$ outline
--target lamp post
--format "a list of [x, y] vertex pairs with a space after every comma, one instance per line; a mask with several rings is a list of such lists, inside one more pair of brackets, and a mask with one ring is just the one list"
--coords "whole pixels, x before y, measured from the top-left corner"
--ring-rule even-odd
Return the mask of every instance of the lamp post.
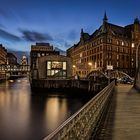
[[73, 70], [73, 77], [76, 73], [76, 66], [74, 65], [72, 66]]
[[88, 64], [90, 67], [90, 73], [92, 70], [92, 62], [88, 62]]
[[[136, 69], [136, 70], [134, 83], [134, 87], [136, 87], [137, 80], [137, 76], [138, 64], [138, 54], [140, 43], [140, 41], [136, 47]], [[132, 42], [132, 48], [134, 48], [135, 46], [134, 42], [133, 44]]]
[[113, 65], [107, 65], [108, 75], [108, 86], [110, 83], [111, 75], [110, 71], [111, 72], [112, 69], [113, 71]]

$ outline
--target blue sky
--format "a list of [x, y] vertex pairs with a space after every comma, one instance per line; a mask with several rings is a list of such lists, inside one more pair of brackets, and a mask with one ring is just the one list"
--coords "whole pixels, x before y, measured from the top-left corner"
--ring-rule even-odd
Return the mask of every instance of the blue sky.
[[92, 33], [102, 24], [103, 15], [105, 10], [106, 10], [109, 22], [123, 26], [133, 23], [133, 21], [136, 16], [140, 17], [140, 1], [138, 0], [95, 0], [0, 0], [0, 42], [7, 48], [24, 51], [30, 51], [31, 44], [35, 44], [37, 42], [47, 42], [51, 43], [54, 47], [58, 47], [61, 49], [66, 50], [66, 49], [79, 41], [80, 33], [81, 28], [83, 28], [85, 32]]

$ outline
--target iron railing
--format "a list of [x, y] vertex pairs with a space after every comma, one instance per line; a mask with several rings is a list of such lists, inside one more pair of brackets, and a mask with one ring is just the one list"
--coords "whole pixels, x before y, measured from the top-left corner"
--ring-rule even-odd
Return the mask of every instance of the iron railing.
[[115, 82], [114, 81], [107, 86], [94, 97], [77, 112], [68, 119], [53, 132], [45, 138], [43, 139], [46, 140], [89, 140], [93, 134], [97, 124], [98, 123], [108, 101], [112, 94], [112, 92], [115, 86]]

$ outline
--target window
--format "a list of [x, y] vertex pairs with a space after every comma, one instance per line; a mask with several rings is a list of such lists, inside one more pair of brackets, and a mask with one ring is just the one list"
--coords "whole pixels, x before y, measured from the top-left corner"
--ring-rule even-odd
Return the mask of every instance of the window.
[[119, 47], [117, 47], [117, 52], [119, 52]]
[[48, 62], [47, 65], [47, 69], [51, 69], [51, 62]]
[[101, 44], [103, 41], [103, 39], [100, 39]]
[[135, 46], [134, 42], [133, 44], [132, 42], [132, 48], [136, 47]]
[[119, 63], [117, 61], [117, 67], [119, 67]]
[[63, 70], [66, 70], [66, 62], [63, 62]]
[[40, 53], [36, 54], [39, 56], [37, 57], [40, 57]]
[[67, 70], [66, 64], [67, 66], [67, 63], [62, 61], [47, 61], [47, 77], [56, 77], [54, 78], [59, 77], [63, 78], [66, 77], [67, 73], [66, 69]]

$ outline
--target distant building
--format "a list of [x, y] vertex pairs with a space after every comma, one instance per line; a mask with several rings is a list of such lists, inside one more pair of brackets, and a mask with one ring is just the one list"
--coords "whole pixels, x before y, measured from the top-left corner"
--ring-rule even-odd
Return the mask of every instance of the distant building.
[[91, 70], [99, 70], [105, 72], [106, 72], [107, 68], [107, 64], [113, 66], [113, 69], [116, 70], [122, 71], [132, 76], [134, 76], [135, 72], [136, 62], [136, 48], [138, 44], [140, 41], [140, 23], [138, 18], [135, 19], [133, 24], [128, 25], [124, 27], [112, 24], [108, 22], [108, 19], [105, 12], [102, 25], [92, 34], [90, 36], [89, 34], [84, 32], [82, 28], [81, 32], [80, 41], [67, 50], [67, 56], [71, 57], [73, 62], [73, 72], [78, 72], [81, 77], [85, 77]]
[[32, 45], [31, 48], [31, 78], [34, 79], [57, 79], [65, 79], [69, 77], [71, 77], [71, 58], [65, 56], [59, 55], [59, 52], [54, 50], [52, 45], [51, 47], [49, 43], [36, 43], [36, 45]]
[[7, 57], [6, 59], [7, 53], [7, 49], [6, 51], [5, 46], [4, 48], [2, 44], [0, 44], [0, 80], [3, 79], [7, 78], [6, 77], [4, 64], [5, 66], [7, 59]]
[[21, 65], [28, 65], [28, 57], [27, 59], [26, 55], [23, 55], [21, 59]]
[[7, 58], [6, 60], [7, 53], [7, 49], [6, 51], [5, 46], [4, 48], [2, 44], [0, 44], [0, 65], [5, 64], [6, 64], [6, 63]]
[[17, 65], [17, 57], [12, 53], [7, 53], [7, 64], [10, 65]]

